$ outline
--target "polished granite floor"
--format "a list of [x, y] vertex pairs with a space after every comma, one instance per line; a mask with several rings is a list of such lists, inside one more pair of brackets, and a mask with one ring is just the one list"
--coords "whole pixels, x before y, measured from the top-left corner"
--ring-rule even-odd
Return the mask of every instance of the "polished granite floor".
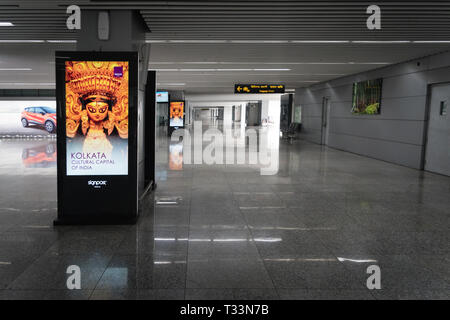
[[[450, 178], [387, 163], [301, 141], [280, 144], [278, 175], [261, 176], [257, 166], [243, 165], [185, 165], [180, 169], [177, 151], [169, 157], [169, 142], [158, 141], [158, 189], [145, 203], [138, 224], [133, 226], [51, 226], [56, 214], [56, 169], [54, 161], [54, 140], [11, 140], [0, 140], [0, 299], [422, 299], [450, 299]], [[66, 290], [66, 267], [74, 264], [80, 266], [82, 290]], [[375, 264], [381, 267], [381, 290], [366, 289], [367, 267]]]

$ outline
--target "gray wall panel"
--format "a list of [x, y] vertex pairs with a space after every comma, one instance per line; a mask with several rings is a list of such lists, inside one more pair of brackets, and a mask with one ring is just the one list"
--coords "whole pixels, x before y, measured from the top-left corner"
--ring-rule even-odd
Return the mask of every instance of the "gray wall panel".
[[397, 76], [389, 78], [384, 78], [382, 86], [382, 98], [396, 98], [400, 97], [421, 96], [426, 95], [427, 89], [426, 82], [426, 72], [421, 72], [417, 73], [414, 73]]
[[[359, 154], [370, 157], [415, 168], [419, 168], [421, 159], [421, 146], [385, 141], [370, 139], [362, 137], [341, 135], [333, 135], [328, 138], [333, 144], [335, 148]], [[358, 153], [354, 151], [358, 149]]]
[[[341, 119], [333, 119], [330, 124], [330, 134], [342, 134], [359, 136], [367, 138], [392, 141], [411, 144], [420, 145], [422, 144], [423, 136], [423, 121], [384, 120], [383, 121], [367, 119]], [[330, 146], [334, 146], [331, 143]]]
[[382, 100], [381, 109], [381, 113], [375, 116], [363, 115], [353, 115], [351, 112], [351, 101], [343, 102], [332, 102], [331, 107], [331, 116], [334, 118], [349, 118], [364, 119], [381, 120], [392, 119], [415, 120], [424, 120], [424, 106], [426, 102], [426, 96], [399, 98], [387, 98]]
[[[320, 143], [321, 130], [322, 100], [324, 96], [330, 97], [331, 104], [329, 146], [355, 153], [415, 168], [421, 168], [421, 160], [423, 148], [423, 137], [425, 128], [427, 96], [428, 85], [433, 83], [450, 82], [450, 52], [443, 53], [373, 70], [300, 89], [296, 91], [296, 103], [302, 106], [302, 137], [310, 141]], [[381, 107], [381, 115], [351, 115], [352, 85], [355, 82], [383, 77], [383, 85]]]

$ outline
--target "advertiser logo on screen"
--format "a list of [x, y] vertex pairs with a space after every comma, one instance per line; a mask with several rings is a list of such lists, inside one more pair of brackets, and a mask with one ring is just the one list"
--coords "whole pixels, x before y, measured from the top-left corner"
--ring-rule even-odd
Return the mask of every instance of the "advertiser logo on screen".
[[96, 181], [92, 180], [89, 180], [88, 183], [89, 186], [94, 186], [92, 187], [99, 189], [97, 188], [102, 188], [103, 186], [107, 186], [107, 181], [105, 180], [100, 180]]
[[121, 66], [115, 66], [114, 69], [114, 77], [119, 78], [123, 77], [123, 67]]

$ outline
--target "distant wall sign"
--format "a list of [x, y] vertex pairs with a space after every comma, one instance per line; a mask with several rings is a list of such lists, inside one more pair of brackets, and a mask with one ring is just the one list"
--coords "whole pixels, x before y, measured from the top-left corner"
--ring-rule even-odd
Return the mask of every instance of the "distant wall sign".
[[285, 93], [285, 85], [281, 84], [235, 84], [235, 88], [234, 92], [236, 93], [245, 94], [273, 94], [278, 93], [280, 94]]

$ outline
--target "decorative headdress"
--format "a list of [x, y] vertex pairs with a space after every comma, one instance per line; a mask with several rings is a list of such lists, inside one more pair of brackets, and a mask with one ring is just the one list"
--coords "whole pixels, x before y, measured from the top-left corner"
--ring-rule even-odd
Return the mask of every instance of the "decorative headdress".
[[86, 134], [89, 128], [89, 122], [87, 111], [83, 109], [83, 101], [93, 96], [101, 97], [106, 100], [110, 101], [111, 109], [108, 113], [108, 118], [103, 121], [103, 127], [108, 130], [108, 134], [111, 134], [116, 128], [121, 138], [128, 138], [128, 62], [92, 61], [66, 61], [66, 132], [68, 137], [73, 137], [75, 136], [81, 121], [83, 134]]

